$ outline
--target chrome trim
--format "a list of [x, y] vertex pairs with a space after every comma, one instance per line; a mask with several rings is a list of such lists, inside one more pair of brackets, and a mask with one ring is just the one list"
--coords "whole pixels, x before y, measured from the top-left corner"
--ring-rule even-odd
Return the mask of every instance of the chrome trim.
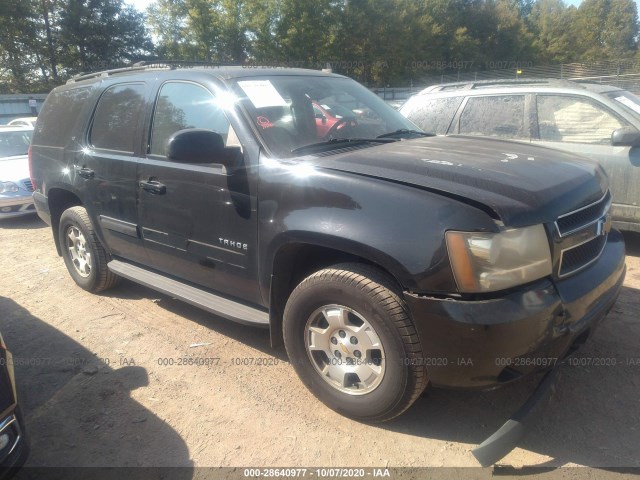
[[17, 432], [15, 441], [11, 447], [6, 455], [7, 457], [12, 454], [17, 446], [20, 442], [22, 437], [22, 432], [19, 424], [15, 415], [12, 414], [3, 421], [0, 425], [0, 434], [6, 430], [10, 426], [15, 423], [15, 428]]
[[608, 233], [604, 235], [605, 239], [604, 243], [599, 253], [590, 261], [567, 273], [561, 274], [564, 253], [579, 247], [596, 239], [600, 236], [595, 236], [591, 238], [573, 246], [569, 248], [561, 250], [560, 254], [560, 258], [558, 268], [558, 278], [564, 278], [568, 276], [572, 275], [586, 268], [591, 265], [599, 259], [607, 245], [607, 241]]
[[603, 196], [599, 200], [580, 208], [570, 212], [563, 214], [558, 217], [554, 223], [557, 232], [560, 238], [563, 238], [598, 222], [611, 208], [612, 202], [611, 198], [607, 203], [600, 216], [595, 220], [587, 224], [582, 225], [579, 227], [565, 233], [561, 233], [560, 229], [558, 225], [558, 220], [570, 216], [587, 209], [592, 207], [600, 203], [611, 193], [608, 189]]

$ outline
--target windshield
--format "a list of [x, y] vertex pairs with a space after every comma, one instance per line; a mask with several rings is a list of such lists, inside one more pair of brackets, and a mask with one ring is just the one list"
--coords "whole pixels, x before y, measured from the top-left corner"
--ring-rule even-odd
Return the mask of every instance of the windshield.
[[32, 131], [28, 131], [10, 131], [4, 132], [0, 131], [0, 158], [21, 155], [27, 155], [28, 149], [31, 139]]
[[617, 102], [618, 104], [622, 105], [625, 110], [632, 115], [637, 119], [640, 120], [640, 98], [633, 94], [627, 91], [616, 91], [605, 94], [610, 98]]
[[[255, 124], [264, 142], [272, 153], [281, 157], [293, 157], [292, 150], [307, 145], [333, 139], [374, 139], [380, 135], [404, 129], [416, 131], [417, 127], [399, 113], [391, 108], [380, 98], [356, 82], [347, 78], [312, 76], [270, 76], [239, 79], [234, 82], [233, 89], [251, 119]], [[323, 115], [322, 109], [331, 115]]]

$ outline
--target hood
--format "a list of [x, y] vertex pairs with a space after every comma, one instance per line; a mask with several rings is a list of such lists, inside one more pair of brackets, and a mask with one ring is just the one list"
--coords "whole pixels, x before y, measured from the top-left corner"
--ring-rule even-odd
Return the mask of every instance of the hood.
[[0, 158], [0, 181], [11, 181], [13, 182], [28, 179], [30, 175], [28, 161], [28, 156], [17, 156]]
[[561, 215], [601, 199], [608, 187], [607, 176], [598, 164], [584, 158], [552, 149], [515, 142], [475, 137], [449, 136], [400, 141], [328, 156], [314, 157], [309, 160], [318, 167], [353, 173], [406, 184], [443, 194], [477, 206], [509, 226], [515, 227], [552, 222]]

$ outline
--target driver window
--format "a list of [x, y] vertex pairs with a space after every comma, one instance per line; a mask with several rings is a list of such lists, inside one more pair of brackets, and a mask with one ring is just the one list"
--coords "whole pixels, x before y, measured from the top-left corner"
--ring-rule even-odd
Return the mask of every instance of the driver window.
[[223, 110], [217, 103], [213, 94], [203, 87], [195, 84], [182, 82], [168, 82], [162, 86], [157, 99], [152, 126], [150, 149], [151, 154], [163, 156], [166, 140], [177, 131], [190, 128], [200, 128], [212, 130], [222, 136], [226, 146], [230, 128], [230, 124], [225, 115]]
[[623, 123], [607, 111], [587, 100], [569, 96], [549, 95], [538, 95], [537, 99], [538, 119], [540, 136], [540, 140], [576, 143], [610, 145], [612, 132], [623, 126]]

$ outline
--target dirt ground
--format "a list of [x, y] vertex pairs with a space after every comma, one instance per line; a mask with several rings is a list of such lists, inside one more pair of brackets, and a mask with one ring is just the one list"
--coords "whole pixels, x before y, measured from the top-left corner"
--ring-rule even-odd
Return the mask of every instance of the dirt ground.
[[[431, 390], [404, 415], [389, 423], [371, 426], [346, 419], [320, 404], [301, 384], [281, 349], [271, 350], [267, 331], [237, 325], [125, 280], [117, 289], [95, 296], [76, 287], [55, 251], [50, 229], [36, 217], [4, 220], [0, 225], [0, 329], [15, 357], [18, 388], [32, 447], [28, 466], [209, 466], [254, 467], [285, 466], [359, 467], [478, 466], [469, 450], [494, 432], [532, 392], [536, 378], [492, 391], [478, 392]], [[519, 447], [499, 463], [516, 467], [531, 465], [546, 467], [583, 465], [606, 469], [610, 467], [640, 467], [640, 235], [627, 235], [628, 273], [620, 299], [601, 327], [578, 355], [580, 366], [564, 365], [555, 394]]]

